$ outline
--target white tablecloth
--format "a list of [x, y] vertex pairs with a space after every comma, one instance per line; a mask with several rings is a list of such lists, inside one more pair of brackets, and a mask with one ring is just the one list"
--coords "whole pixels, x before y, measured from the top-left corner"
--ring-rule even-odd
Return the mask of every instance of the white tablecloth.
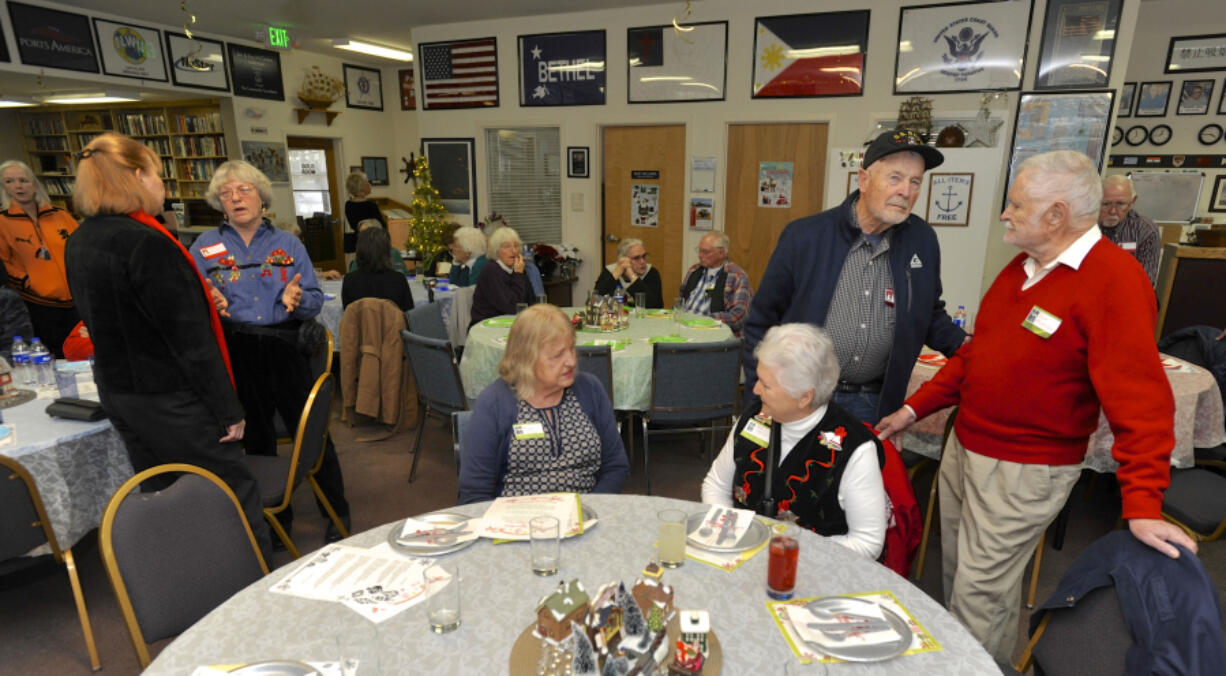
[[[334, 347], [336, 351], [340, 351], [340, 323], [343, 313], [341, 294], [343, 280], [321, 282], [321, 286], [325, 294], [325, 300], [318, 317], [319, 321], [332, 333], [334, 340]], [[416, 277], [408, 277], [409, 285], [415, 307], [428, 302], [428, 293], [420, 278]], [[449, 287], [445, 290], [435, 290], [435, 302], [442, 303], [443, 320], [445, 324], [449, 315], [452, 296], [455, 290]]]

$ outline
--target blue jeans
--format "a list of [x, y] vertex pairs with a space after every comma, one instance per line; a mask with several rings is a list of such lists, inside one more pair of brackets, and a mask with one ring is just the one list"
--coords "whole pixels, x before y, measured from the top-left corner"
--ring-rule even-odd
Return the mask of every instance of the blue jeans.
[[879, 393], [873, 392], [845, 393], [841, 392], [834, 392], [832, 401], [862, 421], [875, 425], [880, 419], [877, 413], [879, 402]]

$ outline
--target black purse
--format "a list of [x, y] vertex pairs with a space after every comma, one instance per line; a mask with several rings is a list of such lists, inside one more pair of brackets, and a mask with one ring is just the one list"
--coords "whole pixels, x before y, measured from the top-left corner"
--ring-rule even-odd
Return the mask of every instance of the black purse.
[[44, 410], [49, 416], [82, 421], [94, 422], [104, 420], [107, 416], [100, 403], [95, 401], [76, 398], [58, 398]]

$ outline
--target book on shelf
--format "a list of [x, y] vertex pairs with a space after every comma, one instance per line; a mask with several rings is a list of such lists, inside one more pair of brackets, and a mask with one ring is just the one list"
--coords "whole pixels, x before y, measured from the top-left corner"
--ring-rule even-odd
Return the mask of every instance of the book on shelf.
[[32, 118], [25, 119], [25, 126], [28, 135], [52, 135], [65, 133], [62, 118], [57, 114], [53, 116]]
[[221, 118], [219, 111], [200, 114], [180, 114], [175, 116], [176, 128], [179, 133], [223, 132]]
[[174, 137], [175, 154], [181, 156], [222, 156], [226, 154], [224, 137], [218, 136], [178, 136]]
[[129, 135], [139, 135], [162, 134], [168, 133], [165, 118], [161, 113], [116, 113], [116, 118], [119, 131]]

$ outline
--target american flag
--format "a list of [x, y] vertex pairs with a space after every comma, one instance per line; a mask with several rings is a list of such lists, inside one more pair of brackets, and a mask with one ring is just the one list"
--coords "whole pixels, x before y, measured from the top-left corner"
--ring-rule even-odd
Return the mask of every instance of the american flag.
[[424, 109], [466, 108], [492, 106], [498, 106], [499, 100], [496, 49], [496, 39], [492, 37], [468, 41], [422, 44], [419, 50], [423, 68]]

